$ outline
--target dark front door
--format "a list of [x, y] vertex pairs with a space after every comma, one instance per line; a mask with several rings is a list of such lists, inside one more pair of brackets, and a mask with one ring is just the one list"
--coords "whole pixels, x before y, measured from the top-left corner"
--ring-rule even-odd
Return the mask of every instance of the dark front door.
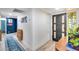
[[53, 32], [52, 36], [54, 41], [58, 41], [61, 37], [66, 36], [66, 14], [64, 13], [65, 14], [53, 15], [53, 19], [52, 23], [53, 21], [52, 25], [53, 27], [52, 28]]

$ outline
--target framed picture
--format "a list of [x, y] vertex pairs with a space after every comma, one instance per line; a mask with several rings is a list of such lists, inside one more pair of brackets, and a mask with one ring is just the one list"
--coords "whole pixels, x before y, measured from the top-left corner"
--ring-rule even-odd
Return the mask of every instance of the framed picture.
[[27, 23], [27, 16], [26, 16], [22, 18], [21, 23]]

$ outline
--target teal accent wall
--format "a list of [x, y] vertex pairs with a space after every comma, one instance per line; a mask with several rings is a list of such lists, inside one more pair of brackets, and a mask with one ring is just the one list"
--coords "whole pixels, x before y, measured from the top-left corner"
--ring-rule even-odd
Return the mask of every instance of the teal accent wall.
[[1, 30], [4, 34], [5, 30], [5, 20], [1, 20]]

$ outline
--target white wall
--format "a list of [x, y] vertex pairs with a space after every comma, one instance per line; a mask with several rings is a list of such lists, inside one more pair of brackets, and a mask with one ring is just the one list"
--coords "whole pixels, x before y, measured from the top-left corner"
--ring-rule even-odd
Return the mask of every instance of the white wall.
[[32, 19], [33, 25], [32, 23], [33, 29], [33, 50], [35, 50], [39, 48], [43, 45], [48, 41], [50, 40], [52, 36], [51, 33], [51, 15], [48, 14], [38, 9], [33, 9], [32, 12]]
[[[31, 50], [35, 50], [42, 46], [43, 45], [48, 41], [51, 39], [52, 39], [51, 32], [52, 34], [51, 30], [52, 31], [51, 27], [52, 29], [51, 24], [51, 19], [52, 19], [50, 14], [48, 14], [39, 9], [29, 9], [26, 13], [20, 14], [14, 13], [11, 15], [15, 16], [13, 15], [18, 16], [18, 29], [23, 29], [23, 41], [22, 41], [24, 46], [26, 47], [24, 48], [29, 48]], [[23, 16], [27, 16], [28, 18], [28, 22], [26, 23], [21, 23], [21, 17]]]
[[52, 26], [51, 22], [52, 24], [51, 19], [52, 21], [51, 15], [44, 12], [39, 9], [30, 9], [26, 14], [26, 16], [29, 16], [27, 17], [31, 20], [26, 23], [24, 23], [22, 24], [23, 32], [23, 44], [27, 47], [25, 48], [29, 48], [31, 50], [35, 50], [39, 48], [43, 45], [48, 41], [52, 39], [52, 33], [51, 35], [52, 31], [51, 33], [52, 29], [50, 28], [52, 28], [51, 24]]
[[23, 35], [23, 41], [22, 41], [26, 49], [29, 48], [31, 51], [32, 49], [32, 42], [33, 44], [32, 37], [32, 18], [31, 20], [32, 15], [32, 11], [30, 9], [26, 14], [26, 15], [28, 18], [28, 19], [27, 23], [22, 23]]
[[22, 29], [21, 17], [19, 16], [18, 15], [17, 25], [17, 29]]

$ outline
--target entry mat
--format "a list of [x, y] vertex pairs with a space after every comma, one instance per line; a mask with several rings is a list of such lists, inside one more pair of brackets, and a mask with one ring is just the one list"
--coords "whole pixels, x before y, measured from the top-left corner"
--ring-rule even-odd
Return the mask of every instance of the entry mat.
[[16, 39], [12, 36], [8, 36], [7, 38], [6, 36], [5, 45], [6, 51], [25, 51], [23, 47], [16, 41], [18, 40], [14, 40]]

